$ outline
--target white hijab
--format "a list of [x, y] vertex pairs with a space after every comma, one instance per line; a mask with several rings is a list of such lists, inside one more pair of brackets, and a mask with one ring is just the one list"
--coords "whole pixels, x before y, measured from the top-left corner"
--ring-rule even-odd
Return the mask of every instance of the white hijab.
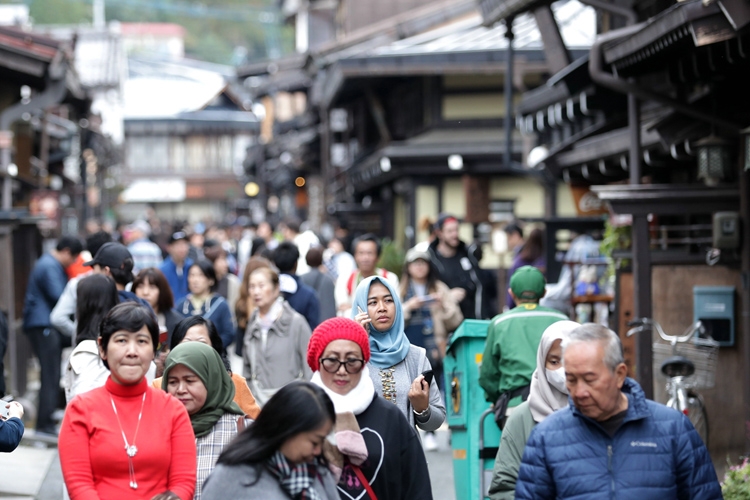
[[529, 405], [534, 421], [538, 423], [542, 421], [553, 412], [564, 407], [568, 404], [568, 395], [561, 392], [550, 384], [547, 379], [545, 370], [546, 358], [554, 342], [559, 339], [564, 341], [569, 335], [571, 331], [580, 326], [578, 322], [562, 320], [551, 325], [543, 332], [537, 354], [537, 367], [531, 378], [530, 393], [528, 399]]

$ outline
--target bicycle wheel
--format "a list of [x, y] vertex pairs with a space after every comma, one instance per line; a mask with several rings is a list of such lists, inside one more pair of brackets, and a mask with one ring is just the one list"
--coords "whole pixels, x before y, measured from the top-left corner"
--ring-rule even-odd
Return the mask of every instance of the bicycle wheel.
[[708, 447], [709, 431], [708, 417], [705, 405], [702, 396], [698, 393], [688, 389], [687, 396], [688, 405], [687, 412], [687, 416], [693, 425], [706, 446]]

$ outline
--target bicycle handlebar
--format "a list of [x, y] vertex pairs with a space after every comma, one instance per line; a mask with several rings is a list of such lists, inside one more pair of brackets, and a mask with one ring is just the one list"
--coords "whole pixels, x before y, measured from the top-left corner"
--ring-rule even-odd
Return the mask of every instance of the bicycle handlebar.
[[681, 336], [675, 336], [667, 335], [666, 333], [658, 322], [650, 318], [637, 318], [627, 323], [627, 326], [631, 326], [634, 327], [627, 331], [626, 335], [628, 337], [645, 329], [655, 329], [661, 338], [671, 344], [686, 342], [693, 337], [699, 330], [702, 334], [705, 330], [700, 320], [689, 326]]

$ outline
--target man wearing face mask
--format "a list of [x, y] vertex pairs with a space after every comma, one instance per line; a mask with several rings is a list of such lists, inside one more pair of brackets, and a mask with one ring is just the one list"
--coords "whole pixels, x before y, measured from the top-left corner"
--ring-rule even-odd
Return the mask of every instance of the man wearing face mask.
[[537, 353], [542, 335], [547, 327], [561, 320], [568, 320], [567, 316], [556, 310], [539, 306], [538, 302], [544, 296], [546, 281], [541, 271], [531, 266], [523, 266], [515, 271], [511, 278], [509, 292], [518, 306], [495, 317], [488, 328], [487, 338], [479, 374], [479, 383], [485, 392], [487, 401], [494, 403], [495, 420], [502, 429], [506, 416], [517, 406], [528, 398], [532, 374], [537, 367]]
[[524, 449], [529, 436], [534, 427], [553, 413], [568, 405], [568, 393], [562, 361], [562, 344], [568, 337], [571, 331], [581, 325], [572, 321], [558, 321], [547, 328], [543, 333], [537, 354], [537, 367], [532, 376], [528, 400], [520, 404], [507, 419], [503, 430], [499, 448], [496, 456], [489, 496], [490, 500], [514, 500], [516, 483]]

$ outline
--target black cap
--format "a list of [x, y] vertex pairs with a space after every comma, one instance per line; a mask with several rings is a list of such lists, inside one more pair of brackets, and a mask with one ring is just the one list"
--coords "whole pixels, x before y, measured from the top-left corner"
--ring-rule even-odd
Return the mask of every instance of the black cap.
[[189, 238], [186, 232], [182, 231], [177, 231], [172, 234], [169, 239], [169, 244], [171, 244], [177, 241], [183, 240], [189, 242]]
[[441, 213], [438, 217], [438, 218], [435, 224], [435, 228], [442, 229], [445, 223], [450, 221], [454, 221], [459, 222], [458, 218], [451, 214], [443, 213]]
[[84, 263], [84, 266], [93, 266], [97, 264], [104, 267], [109, 267], [113, 269], [118, 269], [123, 268], [124, 263], [128, 259], [132, 260], [132, 255], [124, 245], [114, 242], [108, 242], [101, 246], [92, 260]]

